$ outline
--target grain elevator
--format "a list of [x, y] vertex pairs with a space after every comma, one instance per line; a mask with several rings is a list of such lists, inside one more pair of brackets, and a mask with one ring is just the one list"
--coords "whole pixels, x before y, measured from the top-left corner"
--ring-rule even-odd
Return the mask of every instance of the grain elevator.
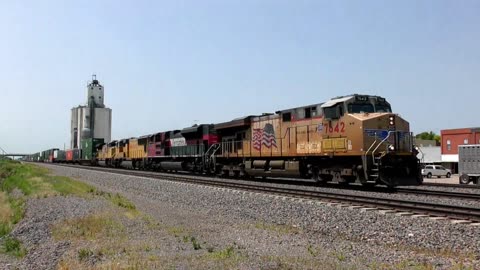
[[103, 142], [107, 143], [111, 141], [112, 110], [106, 107], [104, 101], [104, 88], [96, 78], [96, 75], [92, 75], [92, 81], [87, 84], [87, 95], [85, 104], [71, 109], [71, 149], [90, 147], [96, 143], [93, 142]]

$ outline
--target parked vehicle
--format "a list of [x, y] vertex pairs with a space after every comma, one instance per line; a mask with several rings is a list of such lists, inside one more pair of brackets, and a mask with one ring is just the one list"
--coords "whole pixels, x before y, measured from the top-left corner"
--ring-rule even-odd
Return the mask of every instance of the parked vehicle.
[[474, 184], [480, 184], [480, 144], [475, 145], [463, 145], [459, 146], [459, 176], [460, 174], [459, 180], [460, 184], [469, 184], [471, 181]]
[[451, 170], [447, 169], [440, 165], [426, 165], [425, 168], [422, 169], [422, 174], [424, 177], [431, 178], [434, 176], [439, 177], [437, 178], [443, 177], [450, 178], [451, 176]]

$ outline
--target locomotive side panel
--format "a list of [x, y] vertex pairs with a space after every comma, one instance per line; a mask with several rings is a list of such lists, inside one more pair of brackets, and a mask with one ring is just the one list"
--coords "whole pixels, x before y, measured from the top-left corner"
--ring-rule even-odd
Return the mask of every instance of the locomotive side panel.
[[256, 157], [277, 157], [282, 156], [282, 145], [281, 140], [283, 139], [278, 136], [280, 129], [280, 123], [278, 115], [272, 115], [268, 116], [264, 116], [258, 117], [252, 119], [252, 125], [250, 131], [251, 138], [250, 142], [251, 150], [251, 156]]
[[165, 133], [157, 133], [149, 136], [148, 137], [147, 150], [147, 154], [148, 158], [152, 158], [164, 156], [164, 147]]
[[347, 114], [337, 120], [330, 120], [326, 119], [322, 121], [322, 153], [327, 155], [344, 156], [361, 155], [363, 148], [363, 138], [362, 133], [363, 125], [363, 121], [355, 118], [353, 115]]
[[128, 154], [126, 157], [129, 159], [142, 159], [146, 157], [147, 155], [146, 148], [146, 144], [145, 140], [141, 140], [134, 138], [129, 140], [128, 145], [128, 150], [129, 148]]

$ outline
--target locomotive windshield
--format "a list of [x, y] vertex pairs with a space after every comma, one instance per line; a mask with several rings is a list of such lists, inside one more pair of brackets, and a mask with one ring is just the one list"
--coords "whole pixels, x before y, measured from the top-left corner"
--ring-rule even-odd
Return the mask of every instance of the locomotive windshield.
[[378, 103], [374, 105], [370, 103], [350, 103], [352, 104], [348, 104], [348, 112], [351, 113], [371, 113], [376, 112], [380, 113], [391, 112], [391, 108], [389, 104], [385, 103], [382, 104]]
[[348, 104], [348, 112], [351, 113], [373, 113], [375, 110], [372, 104], [368, 103], [350, 103], [352, 104]]
[[390, 105], [386, 104], [376, 104], [375, 106], [376, 112], [391, 112], [391, 108]]

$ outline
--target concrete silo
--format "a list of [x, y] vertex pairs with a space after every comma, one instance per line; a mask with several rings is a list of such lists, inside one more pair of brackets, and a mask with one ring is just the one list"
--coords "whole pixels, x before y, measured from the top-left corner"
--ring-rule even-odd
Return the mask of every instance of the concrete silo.
[[104, 87], [100, 84], [95, 75], [93, 75], [92, 81], [87, 86], [87, 97], [85, 105], [81, 105], [71, 109], [71, 148], [82, 148], [82, 141], [93, 139], [102, 140], [107, 143], [111, 141], [112, 110], [104, 105]]

